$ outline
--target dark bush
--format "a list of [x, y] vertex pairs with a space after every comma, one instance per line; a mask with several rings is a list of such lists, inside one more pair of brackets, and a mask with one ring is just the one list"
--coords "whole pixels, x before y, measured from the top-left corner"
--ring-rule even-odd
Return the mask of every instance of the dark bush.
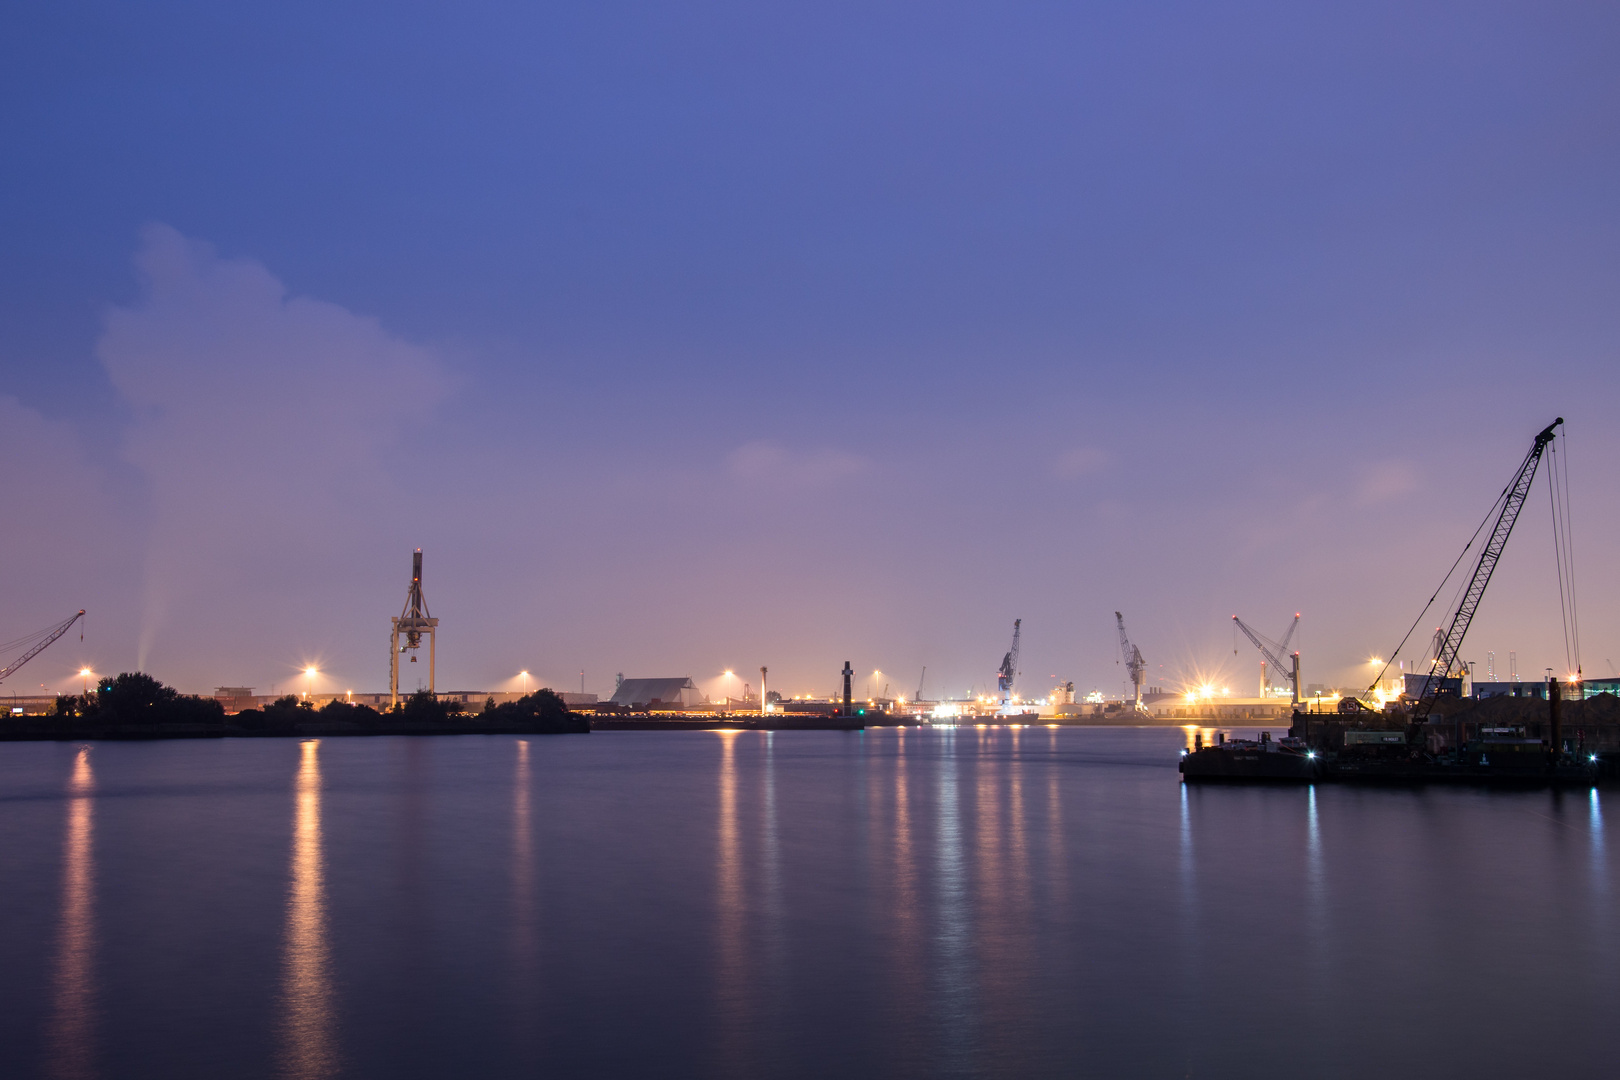
[[123, 673], [101, 681], [96, 692], [83, 698], [78, 710], [85, 718], [113, 726], [179, 723], [194, 724], [218, 724], [224, 721], [223, 705], [213, 699], [181, 694], [144, 673]]
[[374, 729], [382, 724], [382, 715], [376, 710], [366, 705], [347, 702], [339, 699], [335, 699], [319, 709], [318, 714], [322, 722], [344, 722], [353, 723], [363, 728]]
[[447, 718], [447, 709], [431, 692], [424, 690], [419, 690], [407, 697], [401, 711], [401, 717], [407, 724], [419, 724], [436, 725], [443, 724]]
[[484, 719], [496, 724], [518, 727], [539, 733], [581, 732], [590, 730], [588, 720], [570, 712], [560, 697], [555, 692], [543, 688], [514, 702], [504, 703], [483, 714]]

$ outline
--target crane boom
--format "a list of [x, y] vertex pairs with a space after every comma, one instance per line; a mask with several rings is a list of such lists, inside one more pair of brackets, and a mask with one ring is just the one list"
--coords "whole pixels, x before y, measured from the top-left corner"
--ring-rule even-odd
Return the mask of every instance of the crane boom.
[[[1297, 665], [1292, 665], [1284, 660], [1279, 654], [1285, 647], [1276, 645], [1256, 632], [1235, 615], [1232, 618], [1235, 624], [1257, 649], [1271, 666], [1273, 671], [1288, 672], [1292, 688], [1293, 700], [1296, 705], [1299, 701], [1299, 689], [1297, 677]], [[1288, 637], [1292, 636], [1293, 627], [1291, 625]], [[1298, 615], [1296, 615], [1294, 626], [1297, 626]], [[1297, 657], [1297, 652], [1291, 655]]]
[[1462, 643], [1526, 498], [1544, 451], [1554, 438], [1554, 429], [1564, 423], [1560, 416], [1539, 433], [1516, 474], [1499, 497], [1502, 507], [1487, 543], [1482, 551], [1462, 600], [1438, 648], [1412, 716], [1413, 724], [1422, 724], [1432, 709], [1443, 681], [1456, 666]]
[[1004, 707], [1010, 707], [1018, 671], [1021, 631], [1021, 619], [1015, 619], [1014, 632], [1010, 649], [1005, 655], [998, 673], [998, 687], [1002, 695], [1002, 703]]
[[1120, 641], [1121, 653], [1133, 686], [1133, 704], [1135, 709], [1141, 710], [1141, 689], [1145, 667], [1145, 662], [1139, 648], [1128, 639], [1121, 612], [1116, 611], [1116, 620]]
[[8, 666], [0, 670], [0, 682], [10, 676], [54, 642], [67, 633], [74, 623], [86, 614], [83, 608], [69, 618], [31, 637], [40, 638], [18, 658]]
[[1279, 643], [1280, 650], [1286, 653], [1290, 642], [1297, 628], [1300, 618], [1300, 613], [1296, 613], [1293, 621]]

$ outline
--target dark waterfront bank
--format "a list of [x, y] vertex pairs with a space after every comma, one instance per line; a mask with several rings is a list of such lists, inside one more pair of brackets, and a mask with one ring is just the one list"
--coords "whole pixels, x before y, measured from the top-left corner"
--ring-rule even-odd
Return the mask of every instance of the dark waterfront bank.
[[574, 714], [563, 723], [534, 724], [460, 723], [416, 724], [402, 723], [367, 725], [344, 723], [302, 722], [272, 729], [252, 729], [230, 724], [173, 724], [102, 726], [73, 723], [53, 725], [48, 722], [30, 725], [6, 724], [0, 731], [0, 742], [49, 741], [127, 741], [193, 739], [373, 737], [382, 736], [509, 735], [586, 734], [592, 729], [588, 718]]
[[532, 734], [588, 733], [589, 719], [571, 712], [557, 694], [546, 688], [499, 705], [490, 697], [479, 711], [468, 711], [460, 701], [445, 701], [426, 691], [414, 692], [384, 711], [345, 700], [331, 700], [318, 708], [289, 694], [264, 707], [227, 714], [218, 700], [183, 694], [138, 671], [100, 680], [94, 693], [57, 696], [52, 716], [11, 716], [0, 722], [0, 740], [134, 740], [273, 736], [286, 737], [369, 735]]

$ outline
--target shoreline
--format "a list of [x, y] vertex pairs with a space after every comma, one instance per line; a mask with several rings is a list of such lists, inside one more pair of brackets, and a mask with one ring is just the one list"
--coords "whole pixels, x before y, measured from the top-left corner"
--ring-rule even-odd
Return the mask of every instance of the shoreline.
[[889, 718], [857, 718], [772, 716], [729, 719], [714, 717], [686, 719], [599, 719], [572, 713], [579, 726], [560, 729], [520, 725], [422, 724], [391, 724], [368, 728], [348, 723], [307, 722], [276, 730], [256, 730], [233, 725], [166, 724], [150, 725], [0, 725], [0, 742], [71, 741], [146, 741], [184, 739], [487, 735], [544, 735], [585, 734], [595, 731], [695, 731], [718, 730], [768, 731], [861, 731], [875, 728], [950, 729], [991, 727], [1148, 728], [1215, 726], [1230, 728], [1264, 727], [1260, 724], [1214, 724], [1208, 721], [1167, 721], [1124, 723], [1103, 720], [1045, 719], [1029, 722], [1011, 723], [970, 719], [955, 726]]

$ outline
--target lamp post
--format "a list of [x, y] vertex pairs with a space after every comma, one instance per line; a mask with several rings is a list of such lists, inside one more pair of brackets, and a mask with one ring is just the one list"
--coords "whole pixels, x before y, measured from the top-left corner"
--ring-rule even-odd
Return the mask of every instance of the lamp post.
[[84, 666], [79, 673], [82, 683], [81, 696], [87, 696], [88, 690], [88, 678], [93, 674], [90, 668]]
[[528, 685], [529, 673], [525, 670], [519, 672], [522, 680], [523, 695], [527, 697], [528, 691]]
[[305, 669], [303, 673], [306, 679], [306, 689], [304, 693], [305, 700], [308, 701], [309, 695], [312, 691], [314, 678], [318, 675], [318, 670], [313, 665]]

